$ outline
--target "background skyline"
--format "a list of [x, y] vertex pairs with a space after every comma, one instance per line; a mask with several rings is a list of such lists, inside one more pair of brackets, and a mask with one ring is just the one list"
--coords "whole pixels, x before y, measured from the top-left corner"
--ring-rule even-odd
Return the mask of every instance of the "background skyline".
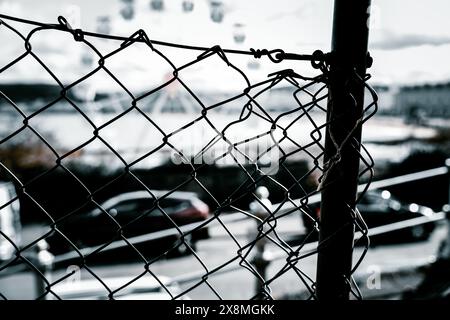
[[[182, 0], [165, 1], [165, 10], [161, 12], [151, 11], [148, 0], [135, 0], [135, 15], [132, 21], [124, 21], [119, 14], [121, 4], [119, 0], [112, 1], [64, 0], [60, 1], [48, 0], [39, 2], [38, 9], [36, 3], [31, 0], [2, 0], [0, 4], [0, 12], [38, 21], [55, 22], [58, 15], [70, 15], [74, 5], [78, 7], [81, 19], [80, 27], [85, 30], [96, 30], [97, 16], [111, 16], [111, 34], [129, 35], [138, 28], [144, 28], [151, 39], [195, 45], [208, 46], [219, 44], [223, 47], [240, 49], [259, 48], [281, 48], [286, 51], [304, 53], [310, 53], [317, 49], [329, 52], [331, 39], [333, 4], [333, 0], [280, 0], [275, 2], [270, 0], [223, 0], [225, 14], [222, 23], [216, 23], [211, 20], [207, 0], [194, 0], [194, 10], [188, 14], [181, 11]], [[370, 51], [375, 60], [374, 66], [368, 71], [373, 74], [373, 82], [390, 85], [402, 85], [443, 82], [450, 81], [450, 67], [444, 63], [450, 54], [450, 23], [446, 15], [450, 10], [450, 3], [445, 0], [431, 0], [426, 2], [426, 7], [422, 1], [386, 0], [373, 0], [370, 37]], [[43, 40], [39, 47], [52, 54], [56, 65], [61, 57], [71, 54], [70, 49], [52, 46], [50, 42]], [[245, 43], [235, 43], [233, 39], [234, 27], [236, 23], [244, 23]], [[23, 46], [8, 46], [11, 51], [8, 56], [20, 54]], [[300, 62], [281, 64], [283, 68], [294, 66], [298, 71]], [[177, 53], [170, 57], [178, 63]], [[267, 71], [263, 66], [261, 72], [266, 73]], [[3, 58], [0, 62], [4, 65]]]

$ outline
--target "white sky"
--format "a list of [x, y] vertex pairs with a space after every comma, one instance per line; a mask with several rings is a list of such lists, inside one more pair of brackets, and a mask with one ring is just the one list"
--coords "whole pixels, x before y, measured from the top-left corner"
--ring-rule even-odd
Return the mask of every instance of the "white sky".
[[[113, 33], [129, 35], [138, 28], [144, 28], [152, 39], [206, 46], [219, 44], [223, 47], [244, 49], [255, 48], [281, 48], [288, 52], [311, 53], [316, 49], [329, 50], [331, 38], [333, 0], [223, 0], [226, 8], [225, 20], [220, 24], [213, 23], [209, 18], [207, 0], [195, 0], [195, 7], [193, 13], [185, 14], [181, 12], [181, 0], [165, 0], [167, 10], [162, 14], [149, 12], [148, 0], [135, 0], [139, 9], [137, 19], [132, 23], [115, 22]], [[450, 0], [372, 0], [372, 26], [370, 38], [370, 51], [376, 62], [371, 70], [375, 83], [398, 84], [444, 81], [450, 80], [450, 64], [446, 61], [450, 55]], [[81, 27], [86, 30], [94, 30], [96, 17], [100, 15], [118, 16], [119, 0], [2, 0], [0, 4], [0, 12], [21, 16], [25, 18], [55, 23], [57, 15], [67, 15], [67, 5], [74, 4], [81, 8]], [[247, 37], [243, 45], [234, 44], [232, 35], [233, 27], [235, 22], [244, 23]], [[303, 61], [294, 66], [295, 70], [305, 68]], [[43, 46], [49, 45], [51, 51], [51, 44], [44, 41]], [[62, 49], [54, 46], [53, 51]]]

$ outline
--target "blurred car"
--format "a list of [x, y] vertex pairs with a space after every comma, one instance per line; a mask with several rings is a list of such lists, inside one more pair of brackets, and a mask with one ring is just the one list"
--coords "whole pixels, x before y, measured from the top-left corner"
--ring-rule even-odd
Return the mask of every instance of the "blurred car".
[[[211, 216], [207, 205], [199, 199], [195, 193], [176, 191], [165, 197], [167, 191], [151, 191], [158, 199], [163, 198], [157, 202], [163, 211], [156, 208], [154, 198], [146, 191], [135, 191], [121, 194], [109, 199], [100, 205], [105, 211], [98, 208], [88, 212], [73, 214], [57, 224], [57, 229], [74, 244], [79, 248], [95, 246], [107, 243], [117, 236], [122, 226], [121, 233], [127, 238], [144, 235], [166, 229], [206, 220]], [[139, 250], [144, 249], [148, 252], [158, 255], [172, 248], [173, 244], [181, 236], [177, 234], [145, 242], [137, 246]], [[56, 232], [46, 239], [53, 254], [63, 253], [73, 249], [65, 238]], [[202, 228], [185, 236], [184, 240], [194, 249], [197, 240], [209, 237], [207, 228]], [[185, 254], [188, 250], [185, 245], [180, 245], [175, 251], [179, 254]]]
[[[131, 277], [102, 278], [102, 280], [108, 287], [112, 291], [119, 289], [113, 296], [115, 300], [169, 300], [181, 293], [181, 288], [168, 277], [157, 275], [159, 282], [153, 276], [147, 275], [136, 280]], [[83, 280], [73, 280], [69, 278], [66, 281], [60, 282], [52, 286], [52, 292], [58, 296], [61, 300], [108, 300], [109, 293], [103, 284], [95, 278]], [[49, 299], [58, 299], [53, 295], [49, 295]], [[189, 300], [184, 295], [180, 300]]]
[[[387, 190], [373, 190], [365, 193], [357, 205], [357, 207], [369, 229], [380, 226], [424, 216], [429, 217], [433, 216], [435, 213], [431, 208], [413, 203], [403, 203], [397, 199]], [[428, 223], [411, 227], [382, 235], [375, 236], [377, 239], [381, 239], [416, 240], [426, 240], [432, 233], [436, 226], [435, 222], [431, 221]], [[308, 234], [314, 229], [314, 221], [303, 213], [303, 224]], [[315, 215], [315, 218], [320, 218], [320, 203], [310, 206]], [[317, 241], [317, 235], [310, 238]]]
[[[14, 256], [15, 248], [6, 237], [8, 237], [16, 246], [20, 247], [21, 243], [21, 232], [20, 209], [19, 201], [15, 201], [0, 210], [0, 261], [10, 260]], [[13, 184], [8, 182], [0, 182], [0, 206], [4, 205], [16, 197], [16, 192]]]

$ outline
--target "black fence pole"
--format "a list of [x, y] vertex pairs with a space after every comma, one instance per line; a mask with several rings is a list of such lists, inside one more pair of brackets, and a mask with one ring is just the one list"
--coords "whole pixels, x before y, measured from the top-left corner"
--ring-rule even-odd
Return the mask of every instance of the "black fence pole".
[[[330, 123], [327, 128], [325, 140], [325, 151], [324, 160], [326, 172], [324, 176], [322, 196], [316, 290], [318, 300], [349, 300], [350, 286], [349, 280], [351, 271], [354, 234], [353, 218], [351, 209], [355, 207], [360, 159], [359, 154], [361, 135], [361, 125], [354, 130], [362, 113], [364, 102], [364, 86], [362, 82], [356, 80], [355, 71], [360, 77], [364, 78], [368, 61], [367, 48], [368, 44], [370, 0], [335, 0], [332, 45], [332, 51], [330, 63], [328, 111], [327, 118]], [[352, 131], [351, 139], [347, 138]]]

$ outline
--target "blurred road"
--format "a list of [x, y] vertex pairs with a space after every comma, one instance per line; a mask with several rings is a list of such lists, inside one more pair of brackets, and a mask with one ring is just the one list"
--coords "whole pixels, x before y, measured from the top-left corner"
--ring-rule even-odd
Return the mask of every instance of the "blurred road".
[[[423, 242], [385, 245], [371, 248], [357, 272], [368, 280], [362, 279], [361, 289], [366, 296], [376, 296], [386, 290], [402, 290], [406, 285], [414, 286], [421, 280], [416, 276], [410, 277], [406, 282], [401, 279], [382, 279], [381, 287], [372, 284], [374, 279], [379, 278], [378, 273], [391, 268], [420, 264], [430, 260], [436, 253], [441, 240], [446, 235], [446, 227], [442, 225], [438, 227], [429, 240]], [[210, 230], [212, 238], [198, 243], [197, 256], [206, 266], [210, 270], [235, 257], [238, 247], [224, 228], [217, 224]], [[241, 267], [241, 270], [209, 277], [208, 282], [220, 295], [224, 299], [247, 299], [253, 297], [256, 278], [247, 270]], [[196, 257], [191, 255], [185, 257], [161, 260], [151, 264], [150, 269], [154, 274], [175, 277], [188, 273], [196, 272], [206, 273], [205, 269]], [[0, 291], [7, 299], [30, 299], [35, 297], [34, 278], [28, 272], [13, 276], [0, 278]], [[294, 297], [304, 291], [305, 287], [296, 273], [290, 270], [270, 284], [274, 298]], [[138, 262], [124, 264], [89, 266], [91, 270], [101, 277], [133, 276], [137, 277], [145, 271], [143, 263]], [[280, 220], [277, 227], [283, 239], [287, 239], [302, 228], [299, 217], [287, 217]], [[228, 229], [237, 239], [240, 245], [246, 245], [249, 228], [255, 228], [251, 220], [227, 225]], [[217, 299], [217, 295], [204, 283], [186, 293], [191, 299]], [[297, 265], [301, 270], [315, 280], [316, 255], [300, 261]], [[270, 264], [267, 275], [271, 277], [283, 267], [285, 260], [279, 260]], [[81, 270], [81, 279], [90, 279], [94, 277], [85, 270]], [[52, 276], [54, 281], [64, 275], [65, 270], [55, 272]], [[186, 290], [194, 285], [195, 281], [181, 284], [182, 289]], [[356, 248], [354, 260], [361, 254], [362, 248]], [[273, 252], [278, 249], [272, 244], [267, 247]], [[238, 260], [231, 265], [238, 265]]]

